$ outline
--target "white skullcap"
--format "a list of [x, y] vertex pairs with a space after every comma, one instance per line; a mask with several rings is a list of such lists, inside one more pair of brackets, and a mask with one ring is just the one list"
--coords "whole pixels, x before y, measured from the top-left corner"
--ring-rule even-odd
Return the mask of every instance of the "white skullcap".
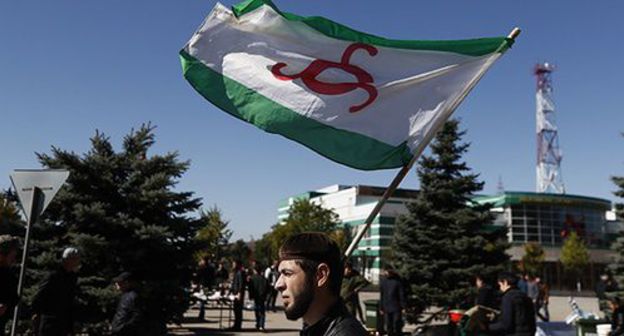
[[66, 248], [65, 248], [62, 254], [62, 259], [65, 260], [79, 255], [79, 252], [77, 248], [73, 247], [68, 247]]

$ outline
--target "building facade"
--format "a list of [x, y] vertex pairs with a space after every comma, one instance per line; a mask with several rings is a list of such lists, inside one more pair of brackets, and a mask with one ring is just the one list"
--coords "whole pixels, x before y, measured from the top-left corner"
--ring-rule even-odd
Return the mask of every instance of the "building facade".
[[562, 243], [570, 232], [576, 232], [587, 244], [589, 255], [589, 264], [581, 279], [582, 288], [593, 289], [596, 281], [615, 255], [609, 248], [617, 234], [622, 231], [621, 223], [617, 222], [611, 211], [612, 206], [610, 201], [592, 197], [573, 195], [520, 192], [506, 192], [499, 195], [474, 197], [478, 203], [492, 203], [495, 216], [494, 225], [504, 226], [508, 227], [508, 239], [513, 245], [508, 251], [513, 262], [519, 262], [524, 254], [524, 245], [529, 242], [539, 243], [545, 251], [545, 263], [540, 277], [546, 281], [555, 289], [568, 289], [575, 285], [576, 280], [566, 274], [560, 261]]
[[[364, 225], [366, 219], [381, 197], [385, 189], [377, 187], [359, 185], [355, 186], [335, 185], [287, 198], [280, 203], [278, 210], [278, 217], [280, 221], [287, 217], [289, 208], [296, 199], [304, 198], [331, 210], [337, 213], [343, 225], [350, 230], [351, 236], [355, 236], [360, 226]], [[395, 220], [402, 214], [407, 213], [406, 203], [416, 197], [417, 191], [413, 190], [398, 189], [386, 203], [372, 223], [371, 227], [354, 251], [352, 257], [356, 267], [362, 271], [366, 277], [374, 283], [378, 282], [380, 271], [387, 257], [391, 244]]]
[[[555, 290], [569, 287], [569, 281], [559, 260], [563, 241], [568, 233], [574, 231], [584, 238], [589, 247], [590, 263], [583, 277], [582, 282], [585, 288], [593, 288], [595, 281], [614, 255], [608, 248], [622, 228], [611, 213], [611, 202], [604, 199], [583, 196], [521, 192], [505, 192], [492, 196], [477, 196], [474, 200], [481, 203], [491, 203], [495, 217], [493, 225], [507, 227], [509, 240], [511, 247], [508, 252], [514, 262], [519, 262], [524, 254], [524, 244], [531, 242], [539, 243], [545, 249], [546, 261], [542, 276]], [[286, 218], [290, 206], [297, 198], [305, 198], [337, 213], [343, 225], [349, 229], [354, 236], [382, 195], [385, 189], [379, 187], [359, 185], [355, 186], [335, 185], [287, 198], [281, 202], [277, 215], [280, 220]], [[408, 212], [406, 205], [416, 197], [418, 190], [398, 189], [384, 206], [353, 254], [353, 261], [374, 284], [378, 282], [380, 271], [387, 259], [391, 248], [394, 225], [399, 216]]]

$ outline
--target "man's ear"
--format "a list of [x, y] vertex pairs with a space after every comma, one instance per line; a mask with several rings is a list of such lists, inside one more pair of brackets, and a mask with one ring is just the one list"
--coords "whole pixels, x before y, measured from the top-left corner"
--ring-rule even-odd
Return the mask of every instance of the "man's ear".
[[324, 263], [320, 263], [317, 267], [316, 278], [316, 284], [318, 288], [325, 286], [329, 283], [330, 269], [328, 265]]

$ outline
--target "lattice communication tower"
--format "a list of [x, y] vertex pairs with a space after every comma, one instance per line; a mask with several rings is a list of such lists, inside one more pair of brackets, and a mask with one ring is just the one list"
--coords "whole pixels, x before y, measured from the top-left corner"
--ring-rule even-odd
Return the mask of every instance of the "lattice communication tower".
[[542, 193], [554, 193], [565, 194], [565, 189], [561, 172], [562, 153], [559, 147], [558, 132], [555, 120], [555, 108], [552, 97], [552, 86], [551, 75], [554, 70], [554, 66], [548, 63], [544, 63], [535, 65], [534, 71], [537, 81], [536, 106], [537, 104], [536, 116], [537, 148], [537, 178], [536, 191]]

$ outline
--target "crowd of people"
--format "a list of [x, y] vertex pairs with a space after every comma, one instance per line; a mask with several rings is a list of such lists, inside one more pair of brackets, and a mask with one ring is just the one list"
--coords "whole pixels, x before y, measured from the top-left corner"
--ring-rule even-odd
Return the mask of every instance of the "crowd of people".
[[[234, 319], [232, 330], [241, 330], [245, 291], [253, 304], [257, 330], [265, 330], [266, 309], [274, 310], [277, 293], [281, 293], [286, 317], [292, 320], [303, 318], [304, 327], [301, 335], [364, 335], [364, 317], [359, 298], [360, 291], [370, 284], [349, 262], [343, 263], [338, 247], [326, 235], [318, 233], [306, 233], [293, 236], [284, 243], [279, 253], [280, 259], [264, 269], [253, 261], [245, 270], [239, 261], [234, 261], [228, 277], [223, 263], [216, 265], [209, 259], [201, 259], [195, 278], [195, 290], [214, 292], [219, 295], [197, 295], [206, 299], [228, 298], [233, 301]], [[482, 276], [476, 276], [477, 295], [474, 304], [497, 313], [497, 319], [485, 318], [479, 326], [481, 332], [504, 335], [531, 335], [535, 333], [536, 317], [548, 321], [548, 286], [537, 277], [519, 277], [511, 273], [504, 272], [498, 276], [498, 291]], [[391, 267], [385, 267], [379, 285], [380, 298], [379, 309], [381, 324], [377, 328], [390, 335], [402, 335], [404, 314], [408, 305], [403, 281]], [[199, 317], [204, 318], [204, 303], [201, 299]]]
[[[208, 258], [201, 258], [195, 274], [194, 283], [195, 298], [199, 301], [199, 319], [205, 318], [206, 301], [226, 299], [231, 303], [234, 319], [231, 331], [242, 330], [242, 316], [246, 295], [253, 304], [257, 330], [266, 330], [266, 310], [276, 311], [276, 297], [281, 296], [285, 317], [291, 320], [303, 319], [302, 335], [316, 336], [367, 335], [358, 293], [370, 283], [349, 263], [344, 263], [338, 245], [324, 233], [304, 233], [290, 236], [279, 249], [279, 258], [266, 268], [254, 262], [245, 269], [239, 260], [232, 261], [229, 272], [224, 263], [215, 264]], [[503, 271], [497, 278], [498, 291], [483, 275], [475, 278], [476, 291], [473, 312], [482, 312], [466, 330], [491, 335], [535, 335], [537, 318], [549, 321], [549, 292], [547, 284], [535, 277], [518, 275]], [[61, 254], [59, 268], [49, 273], [39, 285], [31, 305], [33, 329], [37, 336], [70, 335], [74, 333], [73, 309], [77, 288], [77, 277], [80, 266], [80, 250], [69, 246]], [[116, 310], [110, 325], [110, 334], [129, 336], [143, 334], [144, 324], [137, 281], [131, 272], [123, 272], [112, 280], [120, 294]], [[380, 300], [378, 312], [384, 322], [377, 327], [389, 335], [402, 335], [403, 317], [408, 306], [403, 282], [392, 268], [385, 267], [379, 286]], [[20, 245], [18, 239], [5, 235], [0, 237], [0, 335], [4, 335], [6, 323], [11, 319], [13, 309], [18, 303], [17, 282], [10, 268], [15, 262]], [[599, 299], [606, 300], [612, 323], [611, 336], [624, 335], [624, 307], [617, 296], [607, 295], [618, 289], [612, 279], [604, 278], [597, 288]]]
[[217, 265], [207, 256], [200, 259], [192, 285], [193, 297], [199, 305], [199, 312], [198, 317], [200, 321], [205, 319], [205, 308], [207, 303], [211, 301], [216, 303], [231, 302], [234, 318], [233, 326], [229, 329], [239, 332], [242, 328], [242, 317], [246, 295], [253, 304], [256, 321], [256, 330], [264, 330], [266, 322], [266, 310], [276, 311], [277, 290], [275, 288], [275, 284], [279, 275], [277, 271], [277, 261], [264, 269], [254, 262], [248, 267], [244, 268], [240, 260], [232, 260], [230, 272], [222, 260]]
[[[232, 260], [229, 273], [222, 261], [216, 265], [210, 258], [202, 258], [199, 263], [194, 282], [194, 296], [199, 302], [199, 318], [204, 320], [206, 303], [210, 301], [228, 300], [231, 304], [234, 320], [229, 330], [238, 331], [242, 330], [242, 313], [246, 296], [252, 302], [256, 320], [255, 328], [261, 331], [266, 329], [266, 310], [276, 312], [276, 299], [279, 294], [282, 299], [285, 316], [291, 320], [303, 319], [304, 326], [301, 335], [368, 335], [361, 322], [365, 319], [360, 307], [359, 292], [370, 283], [349, 263], [343, 264], [339, 246], [325, 234], [317, 233], [306, 233], [293, 236], [286, 240], [279, 251], [279, 260], [264, 268], [252, 261], [248, 268], [244, 268], [239, 260]], [[217, 275], [221, 272], [230, 276]]]
[[[315, 232], [292, 236], [280, 249], [280, 260], [263, 269], [254, 263], [245, 271], [238, 262], [233, 262], [233, 274], [229, 277], [231, 285], [229, 292], [239, 304], [234, 304], [235, 314], [234, 330], [240, 330], [241, 325], [244, 291], [247, 290], [256, 314], [256, 329], [264, 331], [266, 308], [274, 311], [276, 294], [281, 292], [286, 318], [294, 320], [302, 317], [304, 324], [301, 335], [366, 335], [363, 326], [365, 322], [359, 299], [359, 292], [370, 284], [349, 262], [342, 264], [342, 259], [337, 247], [327, 236]], [[468, 332], [475, 331], [479, 334], [494, 335], [535, 335], [537, 320], [549, 321], [549, 286], [538, 277], [503, 272], [493, 281], [482, 276], [475, 277], [476, 294], [473, 307], [482, 311], [481, 317]], [[379, 285], [380, 300], [378, 312], [382, 323], [377, 328], [387, 335], [402, 335], [405, 311], [408, 306], [403, 282], [392, 268], [385, 266]], [[611, 336], [624, 335], [624, 308], [617, 297], [606, 299], [613, 325]], [[613, 280], [604, 279], [604, 283], [597, 291], [611, 292], [615, 290]], [[200, 270], [207, 264], [204, 260], [200, 265]], [[201, 271], [197, 274], [214, 274]], [[224, 269], [221, 263], [218, 269]], [[214, 276], [223, 280], [227, 278]]]

